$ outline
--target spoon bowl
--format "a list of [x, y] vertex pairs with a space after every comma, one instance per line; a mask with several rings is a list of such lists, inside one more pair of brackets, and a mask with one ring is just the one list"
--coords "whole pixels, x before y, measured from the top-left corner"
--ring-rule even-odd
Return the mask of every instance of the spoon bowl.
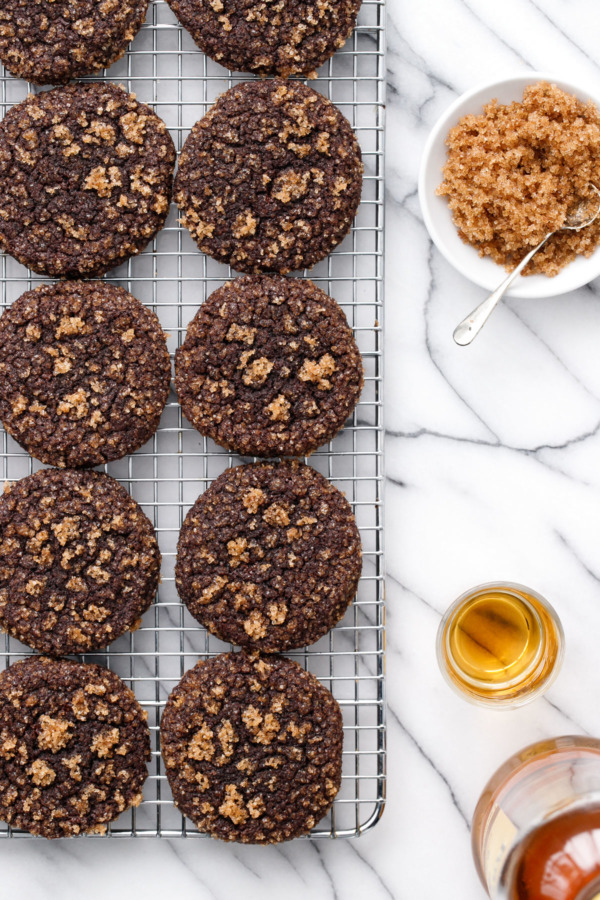
[[580, 201], [573, 210], [573, 212], [568, 213], [563, 226], [556, 231], [567, 230], [571, 230], [578, 231], [592, 224], [597, 218], [600, 213], [600, 191], [592, 182], [588, 185], [596, 194], [595, 202], [590, 199]]

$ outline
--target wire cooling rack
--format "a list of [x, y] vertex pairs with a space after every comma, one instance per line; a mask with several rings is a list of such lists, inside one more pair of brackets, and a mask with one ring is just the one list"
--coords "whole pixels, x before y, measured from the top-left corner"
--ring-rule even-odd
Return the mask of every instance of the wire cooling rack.
[[[310, 84], [331, 99], [349, 119], [361, 144], [365, 168], [362, 202], [351, 232], [333, 254], [307, 274], [342, 305], [361, 349], [365, 368], [365, 385], [361, 400], [341, 435], [310, 457], [310, 463], [345, 493], [355, 511], [362, 538], [364, 565], [357, 596], [342, 622], [316, 645], [290, 654], [327, 685], [341, 705], [344, 721], [343, 786], [329, 814], [311, 833], [313, 838], [359, 836], [375, 824], [382, 813], [385, 795], [385, 720], [384, 697], [382, 337], [383, 270], [384, 0], [364, 0], [354, 35]], [[156, 436], [138, 452], [103, 469], [124, 484], [154, 523], [163, 557], [162, 580], [157, 600], [144, 617], [142, 628], [115, 641], [106, 652], [81, 657], [110, 667], [124, 679], [148, 713], [152, 739], [152, 760], [141, 806], [123, 814], [108, 830], [107, 837], [200, 837], [195, 827], [174, 808], [160, 757], [159, 722], [166, 698], [184, 673], [199, 660], [231, 649], [197, 625], [178, 598], [173, 573], [178, 533], [186, 513], [201, 492], [225, 469], [246, 460], [229, 454], [188, 426], [172, 393]], [[125, 56], [100, 78], [123, 84], [154, 109], [166, 122], [179, 152], [193, 124], [228, 87], [251, 76], [230, 74], [199, 51], [163, 0], [151, 0], [147, 21]], [[230, 270], [199, 252], [178, 221], [174, 207], [161, 234], [141, 255], [109, 273], [106, 279], [121, 285], [158, 313], [172, 352], [183, 341], [187, 325], [204, 299], [232, 275]], [[3, 254], [0, 262], [2, 310], [26, 290], [43, 281]], [[39, 467], [2, 429], [0, 476], [9, 482], [24, 477]], [[34, 88], [0, 70], [0, 102], [2, 115]], [[0, 669], [32, 652], [6, 635], [0, 644]], [[0, 823], [0, 837], [30, 836]]]

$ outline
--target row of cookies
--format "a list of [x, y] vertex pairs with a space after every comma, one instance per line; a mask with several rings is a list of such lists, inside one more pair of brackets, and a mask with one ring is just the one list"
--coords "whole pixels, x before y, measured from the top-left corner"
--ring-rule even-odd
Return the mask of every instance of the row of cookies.
[[[272, 75], [310, 74], [343, 45], [355, 27], [361, 0], [281, 0], [276, 4], [253, 0], [169, 0], [170, 7], [202, 51], [229, 69]], [[98, 72], [120, 59], [144, 22], [150, 0], [47, 0], [3, 0], [0, 16], [0, 59], [13, 75], [41, 85], [58, 84]]]
[[[242, 272], [287, 272], [311, 267], [327, 256], [349, 232], [360, 201], [363, 169], [359, 144], [348, 121], [330, 101], [302, 83], [277, 80], [240, 83], [222, 95], [192, 130], [182, 149], [173, 194], [182, 215], [181, 219], [202, 251]], [[99, 276], [139, 253], [164, 225], [171, 201], [176, 151], [165, 123], [148, 107], [120, 87], [109, 83], [72, 84], [31, 96], [10, 109], [0, 124], [0, 248], [39, 274], [70, 278]]]
[[[330, 692], [296, 663], [281, 657], [250, 657], [243, 653], [221, 655], [200, 663], [186, 673], [169, 698], [161, 720], [161, 749], [175, 804], [202, 830], [217, 838], [252, 843], [276, 843], [306, 833], [329, 809], [341, 783], [343, 730], [340, 709]], [[115, 673], [97, 665], [34, 655], [0, 672], [0, 817], [10, 825], [50, 839], [86, 833], [102, 833], [125, 810], [140, 803], [152, 746], [146, 715], [131, 691]]]
[[[315, 643], [342, 618], [356, 590], [361, 570], [361, 540], [349, 503], [341, 493], [312, 468], [297, 461], [255, 463], [228, 469], [200, 496], [185, 518], [178, 542], [175, 575], [178, 592], [193, 616], [215, 636], [253, 651], [276, 652]], [[5, 631], [37, 651], [53, 656], [100, 651], [128, 630], [135, 630], [155, 595], [160, 576], [161, 556], [152, 524], [124, 487], [108, 475], [92, 471], [44, 469], [7, 486], [0, 500], [0, 626]]]
[[[354, 337], [338, 304], [310, 281], [271, 276], [242, 276], [216, 290], [197, 312], [175, 357], [175, 387], [185, 415], [197, 430], [233, 453], [266, 457], [307, 455], [336, 436], [357, 404], [363, 384], [362, 361]], [[0, 418], [9, 433], [34, 456], [45, 463], [61, 467], [94, 466], [120, 458], [142, 446], [155, 433], [169, 393], [171, 368], [165, 335], [156, 315], [123, 289], [104, 282], [61, 282], [39, 287], [22, 295], [0, 316]]]

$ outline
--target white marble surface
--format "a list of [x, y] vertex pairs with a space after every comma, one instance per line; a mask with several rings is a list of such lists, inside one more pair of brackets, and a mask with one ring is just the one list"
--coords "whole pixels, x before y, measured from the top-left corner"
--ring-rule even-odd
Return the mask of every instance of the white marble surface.
[[[506, 302], [471, 349], [456, 348], [451, 339], [452, 328], [482, 297], [482, 292], [454, 272], [430, 243], [421, 218], [415, 187], [419, 158], [428, 131], [444, 108], [460, 93], [478, 82], [527, 68], [560, 72], [600, 87], [599, 51], [600, 9], [597, 0], [420, 0], [390, 0], [388, 42], [387, 430], [389, 800], [382, 821], [358, 841], [297, 842], [278, 848], [249, 848], [194, 841], [35, 842], [13, 841], [0, 848], [2, 897], [55, 898], [193, 897], [199, 900], [301, 898], [431, 900], [483, 900], [470, 858], [469, 819], [485, 779], [506, 756], [531, 740], [563, 733], [600, 733], [598, 641], [600, 625], [600, 283], [552, 300]], [[547, 697], [515, 712], [487, 712], [464, 703], [447, 688], [436, 667], [433, 641], [442, 610], [466, 587], [495, 578], [524, 582], [544, 593], [558, 609], [566, 629], [567, 651], [563, 672]]]
[[[452, 327], [485, 295], [455, 272], [432, 246], [422, 222], [414, 184], [420, 152], [431, 125], [456, 96], [480, 82], [531, 68], [583, 79], [595, 91], [600, 85], [596, 36], [600, 25], [600, 10], [595, 0], [508, 0], [499, 4], [479, 0], [452, 0], [414, 5], [397, 3], [391, 7], [388, 37], [389, 61], [387, 349], [388, 599], [388, 665], [390, 708], [390, 803], [379, 837], [397, 845], [397, 867], [389, 883], [396, 897], [434, 899], [443, 885], [443, 898], [478, 900], [484, 896], [471, 865], [468, 822], [486, 777], [512, 752], [536, 739], [563, 733], [600, 732], [598, 645], [600, 622], [600, 448], [599, 281], [571, 295], [536, 301], [508, 300], [469, 349], [453, 345]], [[441, 611], [468, 586], [495, 579], [523, 582], [539, 590], [556, 606], [565, 627], [567, 650], [563, 671], [547, 697], [512, 713], [481, 710], [464, 702], [447, 688], [435, 667], [434, 642]]]

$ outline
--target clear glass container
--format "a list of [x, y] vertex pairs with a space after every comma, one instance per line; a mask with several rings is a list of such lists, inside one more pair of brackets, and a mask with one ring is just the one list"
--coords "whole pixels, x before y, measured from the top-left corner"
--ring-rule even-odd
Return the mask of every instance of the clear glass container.
[[446, 612], [439, 627], [437, 639], [437, 655], [441, 671], [452, 688], [472, 702], [493, 707], [515, 707], [530, 701], [548, 688], [558, 673], [564, 654], [564, 635], [560, 621], [554, 609], [543, 597], [528, 587], [510, 582], [491, 582], [476, 587], [460, 596]]
[[491, 900], [600, 900], [600, 740], [586, 737], [566, 736], [530, 745], [509, 759], [492, 777], [486, 786], [475, 810], [472, 829], [472, 845], [476, 868]]

